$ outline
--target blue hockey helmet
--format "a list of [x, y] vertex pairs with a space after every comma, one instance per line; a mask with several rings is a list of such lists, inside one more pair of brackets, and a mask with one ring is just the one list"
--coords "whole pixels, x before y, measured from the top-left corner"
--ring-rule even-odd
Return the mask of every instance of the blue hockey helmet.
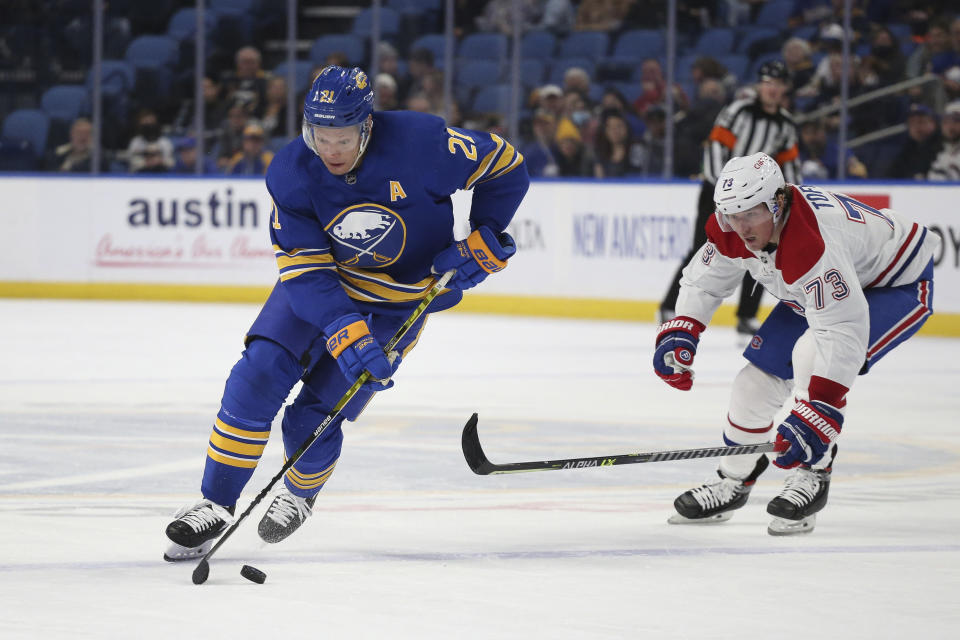
[[343, 127], [362, 124], [373, 111], [374, 93], [367, 75], [359, 68], [348, 69], [337, 66], [328, 66], [322, 70], [314, 80], [304, 100], [304, 122], [314, 126]]

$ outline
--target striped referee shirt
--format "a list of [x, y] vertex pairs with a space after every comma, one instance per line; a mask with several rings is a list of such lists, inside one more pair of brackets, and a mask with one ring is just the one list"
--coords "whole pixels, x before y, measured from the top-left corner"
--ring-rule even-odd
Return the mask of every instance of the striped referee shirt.
[[798, 160], [798, 138], [796, 126], [789, 112], [781, 108], [774, 115], [764, 111], [759, 99], [754, 98], [734, 101], [719, 113], [704, 148], [703, 161], [704, 180], [716, 185], [718, 176], [724, 165], [731, 157], [746, 156], [762, 151], [774, 158], [780, 165], [787, 183], [802, 184], [802, 177]]

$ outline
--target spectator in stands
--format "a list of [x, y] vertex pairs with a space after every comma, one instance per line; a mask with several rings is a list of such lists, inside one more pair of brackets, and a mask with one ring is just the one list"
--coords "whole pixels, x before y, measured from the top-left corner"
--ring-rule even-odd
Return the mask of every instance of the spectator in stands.
[[[802, 173], [806, 181], [819, 180], [838, 179], [839, 175], [837, 169], [838, 149], [835, 137], [829, 136], [823, 120], [815, 119], [803, 123], [800, 127], [799, 136], [799, 159]], [[846, 177], [866, 178], [868, 173], [865, 165], [856, 157], [851, 149], [846, 150]]]
[[951, 21], [948, 28], [949, 45], [948, 49], [933, 56], [931, 60], [931, 69], [934, 73], [943, 74], [949, 69], [956, 66], [960, 66], [960, 16]]
[[[161, 135], [161, 128], [156, 114], [153, 110], [145, 108], [139, 111], [135, 119], [135, 135], [131, 140], [127, 149], [128, 164], [130, 172], [140, 172], [146, 170], [156, 172], [161, 165], [164, 170], [171, 168], [174, 163], [173, 143], [168, 137]], [[158, 152], [160, 157], [159, 166], [154, 157]]]
[[554, 140], [557, 128], [557, 123], [555, 115], [545, 110], [538, 110], [533, 116], [531, 124], [533, 139], [520, 148], [530, 177], [551, 177], [559, 175], [559, 169], [555, 157], [556, 152]]
[[[59, 146], [52, 153], [46, 164], [51, 170], [63, 172], [71, 172], [90, 173], [92, 166], [92, 138], [93, 129], [91, 121], [81, 116], [72, 122], [69, 133], [69, 142]], [[101, 161], [100, 166], [102, 172], [107, 165], [105, 161]]]
[[930, 181], [960, 181], [960, 101], [954, 101], [947, 105], [941, 120], [942, 147], [932, 164], [927, 176]]
[[395, 110], [399, 108], [397, 96], [398, 87], [395, 78], [388, 73], [379, 73], [374, 81], [375, 109], [379, 111]]
[[571, 0], [539, 0], [542, 10], [540, 20], [536, 28], [550, 31], [559, 36], [563, 36], [569, 33], [574, 27], [576, 17], [576, 13]]
[[564, 72], [563, 81], [563, 90], [565, 94], [571, 92], [578, 92], [589, 104], [589, 99], [591, 84], [591, 80], [587, 71], [580, 67], [570, 67]]
[[399, 55], [396, 48], [390, 43], [385, 41], [381, 41], [378, 46], [378, 74], [388, 74], [394, 80], [395, 84], [399, 82], [400, 78], [399, 61]]
[[635, 0], [581, 0], [577, 10], [574, 28], [581, 31], [617, 31], [624, 22]]
[[932, 62], [934, 58], [949, 51], [950, 45], [949, 24], [943, 20], [935, 20], [930, 22], [922, 42], [911, 54], [906, 61], [906, 75], [910, 78], [918, 77], [932, 71]]
[[433, 52], [429, 49], [417, 47], [411, 52], [408, 59], [408, 73], [398, 81], [398, 100], [404, 104], [412, 95], [423, 91], [422, 81], [424, 76], [436, 70]]
[[239, 102], [245, 106], [247, 113], [255, 117], [261, 117], [265, 103], [267, 75], [261, 67], [262, 61], [261, 55], [258, 49], [252, 46], [246, 46], [238, 50], [235, 55], [235, 69], [224, 73], [221, 78], [221, 82], [226, 103], [231, 105]]
[[512, 35], [514, 26], [514, 2], [519, 2], [520, 8], [520, 14], [521, 30], [525, 31], [537, 24], [542, 10], [537, 0], [488, 0], [482, 12], [475, 20], [476, 26], [479, 31], [502, 33], [506, 35]]
[[[664, 103], [666, 96], [666, 83], [662, 68], [658, 60], [654, 58], [648, 58], [641, 63], [640, 78], [641, 93], [632, 105], [637, 113], [643, 114], [651, 103]], [[683, 90], [679, 84], [674, 84], [673, 93], [675, 105], [684, 105], [679, 108], [686, 108], [688, 100]]]
[[265, 149], [265, 133], [263, 128], [259, 123], [249, 122], [243, 130], [242, 149], [230, 161], [225, 173], [229, 175], [265, 175], [268, 167], [274, 156], [272, 151]]
[[421, 93], [415, 93], [409, 96], [406, 102], [405, 107], [407, 110], [425, 113], [432, 113], [430, 100], [424, 93], [420, 92]]
[[[287, 137], [287, 85], [286, 78], [282, 76], [271, 76], [267, 82], [265, 102], [260, 122], [267, 137]], [[300, 135], [299, 119], [294, 130], [294, 135]]]
[[583, 94], [577, 91], [564, 92], [563, 101], [564, 105], [561, 120], [568, 120], [577, 130], [585, 144], [589, 146], [592, 143], [597, 121], [593, 116], [588, 106], [586, 99]]
[[643, 176], [662, 177], [664, 172], [665, 151], [666, 115], [664, 107], [659, 104], [648, 105], [646, 112], [643, 115], [645, 130], [641, 138], [643, 153]]
[[227, 114], [220, 131], [216, 146], [217, 164], [221, 169], [225, 169], [235, 155], [242, 150], [242, 144], [243, 132], [250, 117], [243, 103], [239, 102], [231, 105], [227, 111]]
[[431, 108], [430, 112], [438, 115], [442, 115], [444, 106], [444, 75], [442, 70], [435, 69], [423, 75], [421, 79], [421, 90], [430, 102]]
[[940, 136], [937, 126], [936, 118], [932, 110], [925, 105], [915, 103], [910, 106], [907, 118], [907, 134], [890, 168], [890, 178], [909, 179], [925, 179], [940, 149]]
[[692, 63], [690, 71], [690, 76], [693, 81], [695, 94], [698, 93], [698, 88], [701, 83], [708, 79], [716, 80], [722, 83], [726, 91], [731, 92], [738, 86], [739, 82], [737, 78], [721, 63], [716, 59], [710, 56], [700, 56]]
[[167, 162], [165, 155], [165, 148], [156, 141], [148, 142], [138, 149], [136, 153], [131, 156], [131, 171], [134, 173], [166, 173], [170, 171], [171, 167]]
[[703, 146], [709, 135], [717, 116], [725, 103], [727, 93], [723, 85], [717, 79], [706, 79], [700, 84], [697, 97], [690, 109], [686, 111], [676, 127], [676, 141], [674, 147], [674, 174], [681, 177], [696, 177], [700, 174], [703, 150]]
[[870, 54], [865, 58], [864, 63], [870, 72], [876, 75], [876, 85], [885, 86], [902, 81], [905, 77], [905, 59], [901, 51], [900, 45], [891, 30], [883, 25], [875, 29], [872, 39]]
[[792, 37], [787, 40], [782, 47], [781, 54], [791, 78], [791, 83], [788, 89], [788, 95], [791, 103], [794, 103], [794, 97], [797, 90], [809, 84], [813, 78], [815, 70], [812, 60], [812, 48], [807, 40], [797, 37]]
[[[476, 0], [454, 0], [453, 18], [454, 20], [454, 34], [459, 39], [466, 35], [475, 32], [477, 28], [476, 21], [483, 13], [485, 8], [485, 4]], [[446, 2], [442, 3], [444, 17], [446, 10]]]
[[[202, 81], [202, 90], [204, 106], [204, 124], [205, 140], [212, 140], [216, 138], [220, 126], [225, 115], [226, 106], [222, 98], [221, 87], [213, 77], [206, 75]], [[181, 106], [173, 122], [173, 130], [178, 131], [185, 131], [193, 128], [195, 112], [192, 89], [187, 97], [183, 99]]]
[[634, 110], [632, 106], [620, 90], [612, 86], [606, 88], [603, 93], [598, 107], [600, 112], [610, 109], [616, 110], [620, 112], [628, 123], [633, 135], [639, 137], [644, 133], [645, 125]]
[[645, 158], [643, 144], [632, 135], [628, 124], [622, 113], [614, 109], [605, 111], [600, 115], [599, 128], [594, 147], [594, 177], [599, 178], [638, 176], [642, 174], [645, 168], [643, 162]]
[[[176, 157], [174, 166], [171, 172], [181, 174], [195, 174], [198, 155], [197, 151], [197, 139], [193, 136], [186, 136], [178, 139], [175, 145]], [[205, 155], [203, 158], [203, 169], [202, 173], [206, 175], [211, 175], [220, 173], [213, 159]]]
[[563, 113], [563, 91], [559, 86], [552, 84], [548, 84], [540, 87], [531, 93], [531, 108], [536, 109], [542, 109], [553, 114], [558, 122]]
[[564, 177], [583, 177], [592, 175], [592, 159], [582, 140], [579, 130], [569, 119], [564, 118], [558, 121], [556, 137], [556, 148], [557, 152], [554, 157], [558, 168], [558, 175]]

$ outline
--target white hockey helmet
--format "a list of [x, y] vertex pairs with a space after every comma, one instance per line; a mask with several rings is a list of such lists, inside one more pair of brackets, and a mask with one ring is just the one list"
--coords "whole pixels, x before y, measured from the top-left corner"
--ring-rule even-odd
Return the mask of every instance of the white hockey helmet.
[[775, 160], [765, 153], [760, 152], [752, 155], [731, 158], [723, 167], [714, 190], [715, 214], [720, 227], [725, 231], [730, 231], [731, 227], [724, 219], [724, 214], [733, 214], [750, 209], [761, 203], [766, 204], [773, 216], [775, 223], [779, 222], [781, 212], [776, 200], [777, 191], [785, 187], [785, 181], [781, 170]]

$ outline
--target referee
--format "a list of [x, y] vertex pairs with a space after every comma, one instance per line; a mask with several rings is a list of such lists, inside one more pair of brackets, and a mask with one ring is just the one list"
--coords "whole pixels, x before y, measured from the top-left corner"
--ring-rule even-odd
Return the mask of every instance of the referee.
[[[703, 157], [703, 182], [699, 198], [693, 245], [674, 276], [669, 289], [659, 308], [658, 322], [672, 319], [679, 291], [682, 270], [706, 241], [705, 224], [715, 210], [714, 190], [717, 177], [725, 163], [732, 157], [751, 155], [757, 152], [765, 152], [776, 160], [781, 167], [786, 182], [799, 185], [802, 180], [798, 161], [797, 130], [790, 113], [780, 106], [787, 90], [788, 72], [781, 61], [769, 61], [759, 68], [756, 96], [734, 101], [719, 113], [704, 148]], [[755, 317], [763, 290], [747, 272], [743, 279], [737, 313], [737, 333], [751, 337], [758, 327]]]

